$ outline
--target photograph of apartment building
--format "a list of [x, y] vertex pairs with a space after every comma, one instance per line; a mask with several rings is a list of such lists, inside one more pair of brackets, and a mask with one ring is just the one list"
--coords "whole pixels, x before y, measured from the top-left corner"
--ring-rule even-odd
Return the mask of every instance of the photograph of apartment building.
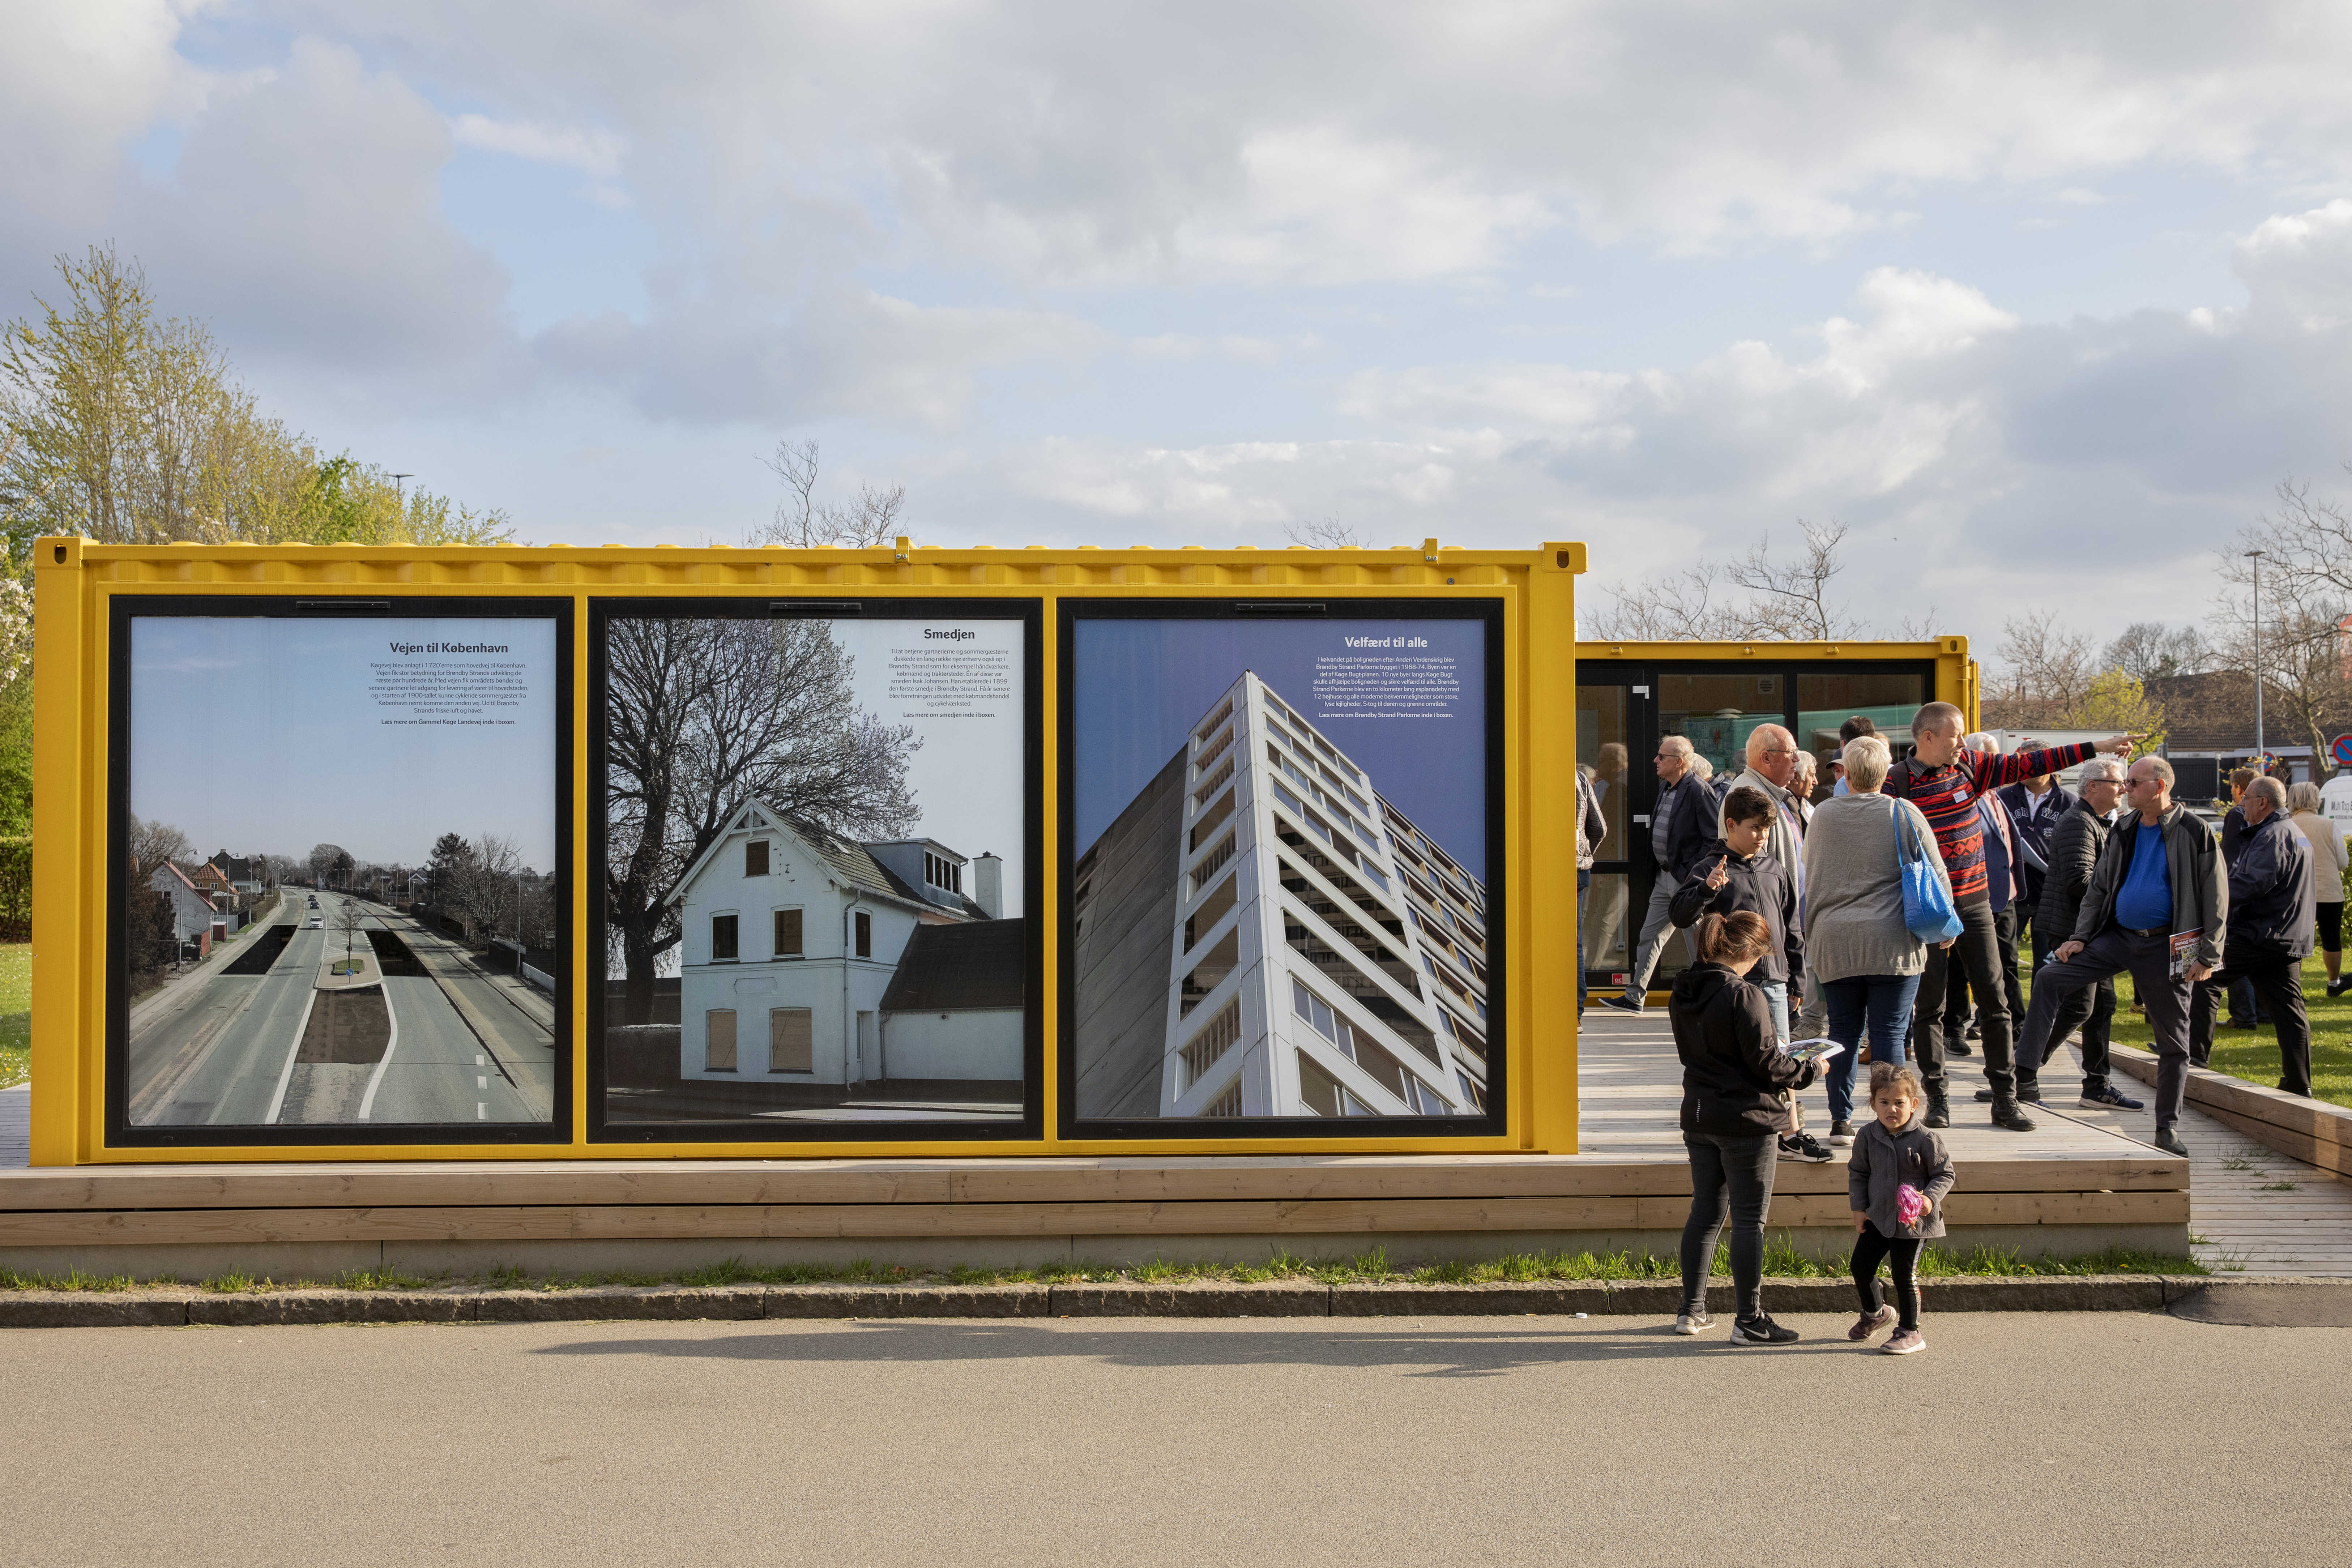
[[[1074, 868], [1075, 1063], [1079, 1116], [1089, 1119], [1464, 1116], [1484, 1112], [1488, 1069], [1485, 886], [1382, 794], [1377, 773], [1335, 743], [1259, 675], [1245, 669], [1190, 723], [1181, 745], [1081, 854]], [[1484, 792], [1484, 750], [1456, 758], [1462, 790]], [[1435, 731], [1400, 724], [1400, 744], [1428, 744]]]

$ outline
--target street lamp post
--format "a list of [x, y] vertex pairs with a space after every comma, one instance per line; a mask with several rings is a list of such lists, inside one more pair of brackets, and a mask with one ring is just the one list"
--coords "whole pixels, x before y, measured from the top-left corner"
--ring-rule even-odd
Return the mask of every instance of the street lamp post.
[[2253, 652], [2253, 674], [2255, 706], [2257, 768], [2267, 772], [2261, 760], [2265, 756], [2260, 603], [2260, 562], [2265, 552], [2254, 549], [2245, 553], [2252, 562]]

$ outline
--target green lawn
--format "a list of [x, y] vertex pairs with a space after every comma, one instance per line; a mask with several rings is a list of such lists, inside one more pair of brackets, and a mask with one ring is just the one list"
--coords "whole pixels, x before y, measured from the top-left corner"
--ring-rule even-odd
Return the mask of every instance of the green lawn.
[[[2304, 963], [2304, 994], [2311, 1022], [2313, 1093], [2320, 1099], [2352, 1108], [2352, 994], [2332, 1000], [2326, 995], [2326, 972], [2316, 953]], [[2274, 1031], [2267, 1023], [2251, 1030], [2228, 1027], [2226, 1004], [2215, 1034], [2210, 1067], [2217, 1071], [2267, 1088], [2275, 1088], [2281, 1079], [2281, 1061]], [[2117, 1043], [2152, 1049], [2152, 1033], [2143, 1015], [2129, 1011], [2132, 996], [2129, 981], [2118, 977], [2118, 1005], [2112, 1038]]]
[[0, 1088], [18, 1083], [29, 1077], [31, 948], [29, 944], [0, 944]]

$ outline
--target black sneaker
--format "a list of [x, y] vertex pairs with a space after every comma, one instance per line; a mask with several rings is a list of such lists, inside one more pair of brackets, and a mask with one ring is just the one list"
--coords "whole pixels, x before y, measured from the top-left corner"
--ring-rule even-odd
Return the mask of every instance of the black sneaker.
[[1779, 1141], [1779, 1158], [1782, 1160], [1807, 1163], [1827, 1163], [1833, 1158], [1832, 1152], [1808, 1134], [1781, 1135]]
[[1928, 1129], [1947, 1129], [1950, 1125], [1948, 1103], [1944, 1096], [1933, 1089], [1929, 1089], [1927, 1107], [1924, 1123]]
[[2154, 1146], [2163, 1152], [2182, 1158], [2189, 1158], [2189, 1151], [2173, 1130], [2168, 1128], [2157, 1130], [2152, 1141]]
[[[2042, 1094], [2038, 1085], [2021, 1083], [2015, 1093], [2018, 1100], [2040, 1104], [2044, 1103]], [[1979, 1103], [1990, 1103], [1994, 1098], [1993, 1091], [1988, 1088], [1975, 1091], [1975, 1100]]]
[[1956, 1039], [1948, 1043], [1948, 1055], [1963, 1058], [1974, 1056], [1975, 1051], [1962, 1039]]
[[2144, 1102], [2124, 1094], [2110, 1085], [2089, 1086], [2085, 1084], [2077, 1103], [2085, 1108], [2135, 1110], [2144, 1109]]
[[2347, 989], [2352, 989], [2352, 979], [2341, 978], [2326, 983], [2326, 994], [2332, 998], [2341, 996]]
[[1601, 998], [1601, 1005], [1638, 1016], [1645, 1011], [1643, 1004], [1622, 995]]
[[1981, 1040], [1981, 1029], [1980, 1023], [1972, 1018], [1964, 1030], [1964, 1038], [1969, 1040]]
[[1736, 1320], [1729, 1333], [1729, 1342], [1736, 1344], [1781, 1345], [1797, 1342], [1801, 1336], [1796, 1331], [1780, 1326], [1767, 1315], [1752, 1320]]
[[1850, 1147], [1854, 1142], [1854, 1132], [1853, 1123], [1848, 1121], [1839, 1121], [1832, 1123], [1828, 1142], [1832, 1147]]

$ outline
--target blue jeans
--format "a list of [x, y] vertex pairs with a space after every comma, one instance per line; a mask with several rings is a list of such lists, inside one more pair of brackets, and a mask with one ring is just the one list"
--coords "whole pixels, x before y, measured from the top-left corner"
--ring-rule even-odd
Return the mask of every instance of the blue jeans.
[[1821, 988], [1828, 1016], [1828, 1035], [1846, 1048], [1828, 1065], [1827, 1092], [1832, 1122], [1851, 1121], [1859, 1045], [1866, 1025], [1873, 1060], [1903, 1064], [1911, 1013], [1921, 976], [1914, 975], [1853, 976], [1822, 983]]
[[1777, 1033], [1777, 1041], [1784, 1047], [1791, 1041], [1790, 1023], [1789, 989], [1786, 982], [1751, 982], [1764, 994], [1770, 1006]]
[[1580, 870], [1577, 875], [1578, 901], [1577, 906], [1578, 923], [1577, 968], [1579, 1015], [1585, 1010], [1587, 995], [1585, 924], [1591, 875], [1589, 870]]

